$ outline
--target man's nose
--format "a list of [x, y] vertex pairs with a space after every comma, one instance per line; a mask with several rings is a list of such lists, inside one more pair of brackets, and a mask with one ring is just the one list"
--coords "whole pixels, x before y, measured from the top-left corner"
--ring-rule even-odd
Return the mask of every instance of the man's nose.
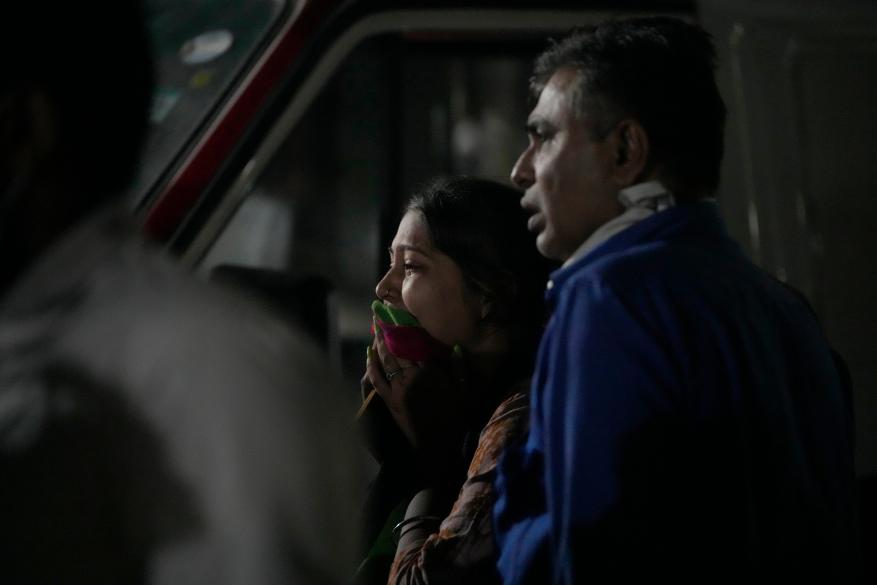
[[517, 186], [522, 189], [527, 189], [534, 183], [535, 179], [533, 170], [531, 152], [532, 150], [529, 146], [519, 157], [514, 166], [511, 172], [511, 181]]

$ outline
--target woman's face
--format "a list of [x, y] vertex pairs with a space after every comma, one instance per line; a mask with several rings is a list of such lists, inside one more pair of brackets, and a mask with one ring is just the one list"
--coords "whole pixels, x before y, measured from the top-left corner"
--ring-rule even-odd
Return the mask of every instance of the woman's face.
[[459, 344], [464, 347], [473, 346], [478, 332], [477, 325], [482, 316], [482, 297], [465, 286], [463, 274], [456, 262], [433, 246], [426, 221], [420, 212], [409, 211], [402, 219], [390, 248], [390, 268], [376, 286], [376, 295], [389, 306], [406, 310], [415, 316], [426, 331], [436, 339], [448, 345]]

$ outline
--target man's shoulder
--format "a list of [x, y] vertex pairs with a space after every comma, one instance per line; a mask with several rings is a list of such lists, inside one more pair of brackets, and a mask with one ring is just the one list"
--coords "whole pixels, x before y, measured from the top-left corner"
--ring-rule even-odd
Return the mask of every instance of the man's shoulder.
[[[324, 522], [328, 526], [342, 526], [355, 512], [349, 502], [330, 493], [336, 485], [362, 485], [347, 420], [354, 405], [346, 403], [327, 360], [310, 342], [259, 307], [227, 291], [200, 281], [136, 238], [111, 237], [85, 253], [71, 254], [77, 265], [65, 260], [65, 249], [47, 262], [4, 308], [0, 344], [0, 449], [40, 457], [31, 447], [48, 434], [79, 420], [76, 413], [88, 408], [87, 428], [113, 425], [112, 434], [102, 438], [115, 445], [130, 423], [114, 415], [123, 411], [159, 445], [161, 457], [154, 464], [125, 444], [109, 452], [107, 465], [116, 470], [118, 460], [132, 461], [133, 470], [120, 480], [122, 486], [152, 485], [159, 471], [178, 481], [197, 506], [204, 527], [193, 527], [191, 538], [204, 552], [199, 556], [173, 553], [163, 568], [168, 575], [208, 569], [207, 564], [232, 575], [234, 567], [254, 567], [252, 543], [270, 537], [292, 545], [310, 566], [327, 566], [326, 551], [352, 551], [347, 533], [327, 529], [315, 537], [308, 527]], [[119, 494], [120, 507], [132, 503]]]
[[675, 282], [681, 285], [701, 279], [708, 279], [723, 271], [751, 272], [753, 266], [745, 257], [738, 246], [729, 236], [713, 202], [703, 202], [675, 207], [655, 214], [625, 229], [560, 271], [559, 281], [574, 286], [591, 286], [596, 282], [611, 285], [615, 283], [626, 288], [661, 283]]
[[621, 300], [628, 308], [658, 303], [691, 314], [698, 313], [698, 307], [705, 311], [731, 312], [759, 305], [771, 311], [781, 307], [783, 311], [792, 311], [797, 314], [812, 313], [801, 299], [748, 259], [735, 247], [726, 243], [688, 239], [679, 241], [659, 240], [639, 243], [604, 254], [595, 260], [579, 262], [565, 269], [557, 294], [561, 302], [592, 305], [606, 299]]
[[240, 391], [233, 386], [263, 382], [265, 386], [274, 386], [279, 379], [294, 384], [312, 383], [322, 377], [316, 367], [323, 362], [317, 349], [301, 332], [250, 299], [233, 290], [201, 281], [168, 262], [153, 250], [139, 251], [137, 262], [111, 262], [95, 278], [106, 282], [102, 285], [95, 285], [66, 330], [66, 351], [103, 369], [115, 370], [133, 384], [165, 378], [169, 385], [178, 386], [174, 381], [187, 378], [190, 385], [219, 394], [226, 387], [231, 394]]
[[578, 263], [571, 268], [558, 292], [559, 304], [571, 312], [586, 310], [603, 310], [603, 303], [610, 303], [627, 313], [648, 313], [650, 319], [664, 318], [663, 324], [684, 322], [695, 323], [705, 318], [726, 321], [753, 314], [772, 315], [771, 322], [796, 323], [795, 328], [817, 331], [818, 325], [815, 314], [804, 296], [754, 264], [730, 241], [689, 239], [642, 242], [604, 254], [594, 261]]
[[239, 294], [202, 281], [179, 267], [156, 248], [144, 243], [129, 223], [108, 216], [89, 222], [64, 239], [55, 249], [49, 252], [15, 288], [3, 304], [2, 320], [7, 334], [0, 338], [0, 352], [7, 356], [19, 353], [24, 348], [39, 348], [39, 362], [51, 360], [68, 362], [134, 394], [156, 395], [164, 391], [172, 393], [188, 387], [185, 392], [235, 393], [235, 386], [273, 385], [321, 380], [319, 352], [300, 333]]
[[596, 259], [585, 259], [565, 269], [568, 273], [563, 280], [563, 288], [568, 291], [591, 289], [615, 289], [622, 291], [645, 287], [662, 282], [684, 282], [696, 276], [697, 272], [685, 269], [709, 265], [707, 259], [681, 246], [664, 241], [640, 243], [604, 254]]

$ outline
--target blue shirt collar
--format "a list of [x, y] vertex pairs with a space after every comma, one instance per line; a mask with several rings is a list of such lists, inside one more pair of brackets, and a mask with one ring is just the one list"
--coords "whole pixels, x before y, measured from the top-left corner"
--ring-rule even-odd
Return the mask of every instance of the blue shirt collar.
[[693, 236], [719, 241], [723, 240], [733, 245], [720, 214], [715, 200], [710, 199], [677, 205], [655, 213], [609, 238], [583, 256], [551, 273], [547, 286], [546, 298], [552, 302], [567, 280], [586, 266], [592, 264], [609, 255], [644, 242], [672, 239], [683, 239]]

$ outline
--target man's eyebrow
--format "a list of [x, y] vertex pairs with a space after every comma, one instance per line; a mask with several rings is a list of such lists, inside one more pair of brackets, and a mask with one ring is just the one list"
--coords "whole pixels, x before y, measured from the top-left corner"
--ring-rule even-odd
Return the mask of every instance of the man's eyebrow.
[[536, 134], [534, 133], [544, 132], [546, 128], [550, 128], [552, 126], [545, 119], [541, 117], [536, 116], [529, 119], [525, 125], [525, 129], [528, 134]]

